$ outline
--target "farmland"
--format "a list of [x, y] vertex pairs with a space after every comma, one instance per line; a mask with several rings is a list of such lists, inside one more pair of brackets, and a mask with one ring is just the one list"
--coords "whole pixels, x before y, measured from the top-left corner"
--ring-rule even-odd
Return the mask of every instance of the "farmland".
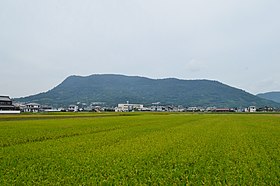
[[11, 115], [0, 115], [0, 185], [82, 185], [109, 185], [113, 184], [120, 185], [150, 184], [163, 185], [204, 185], [280, 185], [280, 115], [276, 114], [209, 114], [135, 113], [123, 114], [111, 113], [99, 114], [95, 113], [71, 114]]

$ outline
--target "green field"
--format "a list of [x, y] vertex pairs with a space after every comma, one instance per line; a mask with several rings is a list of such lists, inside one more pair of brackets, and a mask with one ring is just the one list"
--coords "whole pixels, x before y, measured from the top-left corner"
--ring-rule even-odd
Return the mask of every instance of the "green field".
[[125, 114], [108, 113], [100, 114], [87, 113], [85, 114], [61, 114], [27, 115], [0, 115], [0, 185], [121, 185], [205, 185], [280, 185], [280, 115], [276, 114], [180, 114], [135, 113]]

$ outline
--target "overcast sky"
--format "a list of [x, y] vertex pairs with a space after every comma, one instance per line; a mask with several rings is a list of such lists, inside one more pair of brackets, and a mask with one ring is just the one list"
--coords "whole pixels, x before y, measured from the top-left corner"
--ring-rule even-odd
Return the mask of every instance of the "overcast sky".
[[0, 95], [8, 95], [12, 97], [21, 97], [49, 90], [59, 84], [69, 75], [85, 75], [109, 73], [144, 76], [152, 78], [160, 78], [173, 77], [183, 79], [206, 79], [217, 80], [224, 83], [247, 91], [254, 94], [269, 91], [280, 91], [280, 0], [275, 0], [0, 0]]

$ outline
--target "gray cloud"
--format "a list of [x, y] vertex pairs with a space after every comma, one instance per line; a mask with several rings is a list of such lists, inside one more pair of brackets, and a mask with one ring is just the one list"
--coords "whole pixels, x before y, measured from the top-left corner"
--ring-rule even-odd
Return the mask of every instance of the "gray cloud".
[[[177, 0], [171, 1], [163, 0], [111, 0], [99, 1], [85, 0], [81, 1], [73, 0], [13, 0], [13, 1], [0, 1], [0, 55], [1, 69], [0, 78], [1, 94], [6, 94], [15, 97], [28, 95], [48, 90], [62, 81], [66, 76], [74, 74], [85, 75], [96, 73], [118, 73], [132, 75], [141, 75], [155, 78], [172, 77], [187, 79], [203, 78], [218, 80], [253, 93], [266, 91], [279, 90], [280, 69], [279, 56], [280, 41], [279, 34], [280, 30], [279, 13], [280, 2], [276, 0], [250, 0], [244, 1], [238, 0], [232, 1], [214, 0], [210, 1], [196, 0]], [[274, 82], [272, 86], [268, 86], [260, 81], [268, 77]]]

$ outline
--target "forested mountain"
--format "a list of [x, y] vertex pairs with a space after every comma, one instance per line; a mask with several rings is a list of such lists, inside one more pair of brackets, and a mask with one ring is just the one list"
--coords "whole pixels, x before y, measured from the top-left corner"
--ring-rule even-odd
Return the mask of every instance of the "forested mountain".
[[280, 103], [280, 92], [268, 92], [266, 93], [262, 93], [257, 95], [257, 96], [268, 100], [272, 100], [272, 101]]
[[146, 105], [150, 105], [155, 102], [159, 102], [164, 105], [200, 106], [234, 107], [246, 107], [251, 105], [262, 106], [280, 106], [277, 103], [263, 99], [248, 93], [242, 90], [234, 88], [216, 81], [204, 80], [182, 80], [173, 78], [161, 79], [151, 79], [143, 77], [106, 74], [104, 75], [93, 75], [85, 77], [79, 76], [71, 76], [67, 78], [60, 84], [47, 92], [23, 98], [16, 99], [17, 101], [26, 102], [35, 102], [48, 105], [59, 106], [66, 106], [80, 102], [89, 104], [93, 102], [105, 102], [106, 105], [111, 106], [115, 106], [119, 103], [125, 103], [128, 101], [131, 103], [140, 103]]

